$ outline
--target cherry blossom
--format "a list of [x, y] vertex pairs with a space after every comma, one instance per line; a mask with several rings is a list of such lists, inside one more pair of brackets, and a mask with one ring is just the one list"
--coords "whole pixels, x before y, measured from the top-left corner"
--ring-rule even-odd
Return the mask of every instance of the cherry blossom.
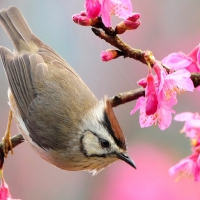
[[132, 4], [130, 0], [86, 0], [85, 3], [86, 11], [88, 15], [89, 18], [94, 18], [100, 16], [102, 17], [102, 20], [105, 26], [107, 27], [111, 27], [111, 15], [114, 15], [120, 18], [124, 19], [128, 18], [131, 15], [132, 11]]
[[145, 87], [145, 97], [141, 97], [138, 99], [134, 108], [130, 114], [134, 114], [140, 108], [140, 119], [139, 119], [141, 127], [147, 127], [153, 125], [158, 125], [161, 130], [168, 128], [171, 123], [172, 118], [171, 114], [176, 112], [171, 108], [177, 104], [177, 100], [176, 95], [186, 90], [189, 91], [193, 91], [194, 87], [192, 82], [190, 78], [190, 73], [185, 69], [181, 69], [174, 72], [172, 71], [168, 74], [166, 70], [162, 67], [160, 63], [156, 62], [153, 67], [156, 73], [153, 79], [150, 71], [146, 79], [142, 79], [138, 82], [140, 85]]
[[162, 60], [162, 63], [167, 66], [171, 68], [172, 69], [176, 70], [185, 68], [186, 69], [190, 72], [200, 72], [200, 45], [198, 45], [187, 55], [186, 56], [183, 52], [173, 53], [170, 54]]

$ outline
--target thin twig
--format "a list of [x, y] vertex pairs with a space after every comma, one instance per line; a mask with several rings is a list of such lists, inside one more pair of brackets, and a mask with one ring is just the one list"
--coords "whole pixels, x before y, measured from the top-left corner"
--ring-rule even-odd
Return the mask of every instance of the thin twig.
[[[19, 135], [16, 135], [11, 138], [12, 146], [13, 148], [17, 146], [23, 142], [24, 142], [24, 139], [22, 135], [21, 134], [17, 134]], [[3, 145], [1, 141], [0, 146], [0, 170], [2, 167], [4, 162], [4, 158]], [[10, 152], [10, 147], [9, 150]]]
[[145, 91], [144, 88], [137, 88], [139, 89], [129, 91], [127, 92], [120, 93], [114, 96], [109, 98], [112, 107], [116, 107], [122, 104], [124, 104], [137, 99], [140, 97], [145, 95]]
[[[147, 51], [143, 51], [138, 49], [135, 49], [130, 46], [123, 41], [118, 35], [115, 35], [111, 36], [107, 34], [103, 31], [96, 28], [92, 28], [92, 30], [94, 33], [96, 35], [107, 42], [108, 43], [117, 48], [121, 51], [123, 52], [124, 57], [127, 57], [132, 58], [141, 62], [145, 64], [147, 64], [145, 57], [145, 55]], [[153, 63], [149, 63], [152, 65], [153, 65]]]

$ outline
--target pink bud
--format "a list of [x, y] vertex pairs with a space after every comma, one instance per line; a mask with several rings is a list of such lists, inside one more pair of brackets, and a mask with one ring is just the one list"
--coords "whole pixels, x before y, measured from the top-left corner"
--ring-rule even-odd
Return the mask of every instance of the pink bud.
[[132, 13], [132, 15], [126, 19], [133, 22], [136, 21], [140, 18], [140, 14], [138, 13]]
[[134, 21], [134, 22], [127, 20], [124, 21], [124, 23], [127, 31], [128, 30], [133, 30], [138, 28], [138, 27], [141, 23], [141, 21], [137, 20], [139, 21]]
[[80, 15], [83, 16], [87, 16], [87, 15], [86, 11], [81, 11]]
[[79, 13], [81, 14], [76, 14], [72, 16], [73, 21], [78, 24], [84, 26], [90, 26], [92, 24], [92, 20], [86, 16], [85, 17], [85, 13], [83, 12]]
[[106, 62], [116, 58], [117, 56], [117, 52], [114, 50], [105, 50], [107, 51], [102, 51], [100, 55], [100, 56], [103, 62], [104, 60]]
[[138, 13], [132, 13], [132, 15], [120, 23], [116, 26], [115, 30], [117, 34], [122, 34], [126, 31], [129, 30], [133, 30], [137, 28], [138, 28], [138, 27], [141, 23], [141, 21], [137, 19], [141, 18], [140, 17], [140, 14]]
[[73, 21], [78, 24], [78, 22], [79, 14], [76, 14], [72, 16]]

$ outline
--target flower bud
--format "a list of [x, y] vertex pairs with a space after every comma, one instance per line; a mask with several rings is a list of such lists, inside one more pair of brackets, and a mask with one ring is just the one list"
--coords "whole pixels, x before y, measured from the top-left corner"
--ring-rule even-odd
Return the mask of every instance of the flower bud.
[[79, 13], [81, 14], [76, 14], [72, 16], [73, 21], [78, 24], [84, 26], [91, 26], [92, 22], [92, 20], [86, 16], [88, 15], [83, 11], [84, 12]]
[[132, 15], [126, 19], [133, 22], [134, 22], [138, 20], [140, 18], [140, 14], [138, 13], [132, 13]]
[[141, 21], [137, 19], [141, 18], [140, 17], [140, 14], [138, 13], [133, 13], [132, 15], [125, 20], [120, 23], [116, 26], [115, 31], [118, 34], [122, 34], [127, 30], [133, 30], [137, 28], [141, 23]]
[[102, 60], [102, 61], [106, 61], [106, 62], [116, 58], [118, 57], [118, 52], [115, 50], [107, 49], [109, 50], [103, 51], [101, 52], [100, 56]]

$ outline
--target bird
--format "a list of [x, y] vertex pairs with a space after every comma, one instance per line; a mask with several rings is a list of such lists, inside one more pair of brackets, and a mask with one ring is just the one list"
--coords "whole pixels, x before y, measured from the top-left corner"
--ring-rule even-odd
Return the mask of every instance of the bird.
[[8, 92], [8, 96], [10, 109], [7, 129], [3, 138], [5, 157], [8, 153], [7, 147], [13, 148], [10, 139], [10, 125], [13, 117], [19, 131], [23, 137], [31, 146], [36, 153], [42, 158], [51, 164], [63, 170], [76, 171], [82, 170], [91, 172], [95, 174], [117, 160], [122, 160], [134, 168], [136, 168], [135, 164], [128, 155], [126, 142], [124, 134], [118, 122], [111, 105], [109, 99], [105, 96], [102, 100], [98, 100], [74, 69], [57, 53], [50, 47], [34, 35], [27, 22], [18, 8], [13, 6], [0, 11], [0, 23], [3, 28], [11, 40], [15, 48], [13, 52], [5, 47], [0, 46], [0, 55], [9, 85]]

